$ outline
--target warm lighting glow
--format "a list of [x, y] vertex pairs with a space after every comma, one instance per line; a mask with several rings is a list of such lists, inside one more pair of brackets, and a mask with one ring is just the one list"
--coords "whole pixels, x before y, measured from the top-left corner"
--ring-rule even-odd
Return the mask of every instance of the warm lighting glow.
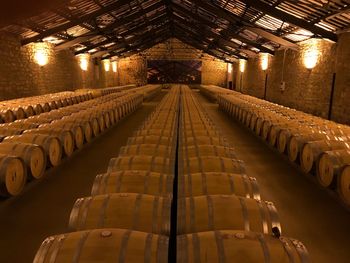
[[112, 69], [115, 74], [117, 71], [117, 61], [113, 61], [112, 64]]
[[239, 68], [241, 73], [243, 73], [245, 70], [246, 64], [246, 60], [242, 59], [240, 59], [239, 62]]
[[310, 39], [312, 40], [308, 41], [304, 51], [303, 58], [304, 64], [307, 69], [311, 69], [315, 67], [318, 61], [319, 57], [318, 40], [314, 39]]
[[110, 60], [106, 59], [104, 61], [103, 59], [104, 67], [105, 71], [108, 72], [109, 72], [110, 68]]
[[34, 59], [38, 65], [43, 66], [47, 64], [49, 60], [48, 44], [47, 46], [47, 44], [43, 42], [38, 42], [40, 43], [35, 43], [33, 47], [34, 51]]
[[232, 72], [232, 64], [230, 63], [228, 63], [228, 73], [231, 74]]
[[318, 61], [318, 57], [319, 53], [317, 48], [315, 47], [313, 48], [311, 48], [305, 51], [304, 56], [304, 64], [307, 69], [311, 69], [315, 67]]
[[269, 55], [266, 53], [262, 53], [261, 56], [261, 67], [263, 71], [266, 71], [268, 69], [269, 59]]
[[90, 55], [88, 54], [82, 54], [78, 56], [80, 68], [84, 71], [87, 71], [88, 68]]

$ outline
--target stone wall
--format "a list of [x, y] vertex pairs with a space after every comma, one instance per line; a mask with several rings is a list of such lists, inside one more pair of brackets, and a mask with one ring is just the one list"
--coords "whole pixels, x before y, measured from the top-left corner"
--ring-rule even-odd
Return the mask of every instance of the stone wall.
[[[46, 43], [35, 43], [21, 46], [20, 40], [17, 36], [4, 32], [0, 32], [0, 100], [10, 99], [44, 94], [77, 89], [80, 88], [98, 88], [117, 85], [118, 81], [114, 72], [105, 72], [100, 61], [89, 59], [89, 65], [87, 71], [83, 71], [80, 67], [78, 58], [69, 50], [55, 51], [53, 45]], [[38, 48], [47, 55], [47, 64], [43, 66], [38, 65], [35, 60], [35, 55]]]
[[[333, 73], [336, 73], [332, 116], [332, 120], [343, 123], [350, 123], [350, 110], [347, 105], [350, 100], [350, 66], [349, 62], [350, 56], [350, 34], [343, 34], [337, 43], [332, 43], [328, 41], [314, 39], [301, 42], [298, 50], [277, 50], [275, 56], [269, 56], [269, 65], [266, 71], [261, 70], [261, 64], [262, 56], [258, 56], [247, 61], [246, 67], [244, 73], [240, 73], [239, 66], [235, 67], [236, 82], [237, 90], [242, 88], [242, 92], [260, 98], [264, 98], [265, 90], [265, 80], [267, 74], [266, 95], [267, 100], [287, 106], [325, 118], [328, 118], [333, 78]], [[307, 69], [304, 62], [307, 56], [313, 56], [318, 59], [315, 67], [311, 69]], [[281, 82], [285, 81], [285, 90], [281, 90]], [[311, 50], [317, 50], [318, 55], [308, 52]]]
[[202, 84], [211, 84], [226, 87], [227, 83], [227, 63], [221, 61], [211, 56], [206, 54], [201, 51], [190, 46], [175, 38], [171, 38], [163, 43], [159, 44], [144, 52], [143, 51], [143, 56], [148, 59], [159, 60], [202, 60]]

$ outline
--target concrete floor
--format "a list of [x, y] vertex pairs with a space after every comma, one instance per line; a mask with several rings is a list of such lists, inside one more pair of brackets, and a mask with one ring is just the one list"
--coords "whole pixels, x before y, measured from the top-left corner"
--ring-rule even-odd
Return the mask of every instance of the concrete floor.
[[30, 184], [20, 196], [0, 201], [0, 263], [25, 263], [33, 261], [35, 254], [41, 243], [48, 236], [67, 232], [67, 226], [70, 212], [74, 203], [77, 198], [90, 195], [92, 184], [96, 175], [106, 171], [109, 160], [113, 157], [117, 156], [120, 148], [126, 144], [127, 140], [143, 121], [153, 110], [161, 99], [166, 94], [163, 92], [149, 102], [146, 102], [142, 107], [122, 121], [117, 125], [73, 155], [72, 157], [66, 160], [59, 166], [48, 171], [47, 175], [41, 180]]
[[284, 236], [292, 237], [300, 240], [305, 244], [310, 254], [312, 262], [319, 263], [350, 263], [350, 212], [345, 209], [337, 200], [326, 191], [318, 186], [314, 181], [303, 175], [299, 169], [291, 164], [288, 160], [274, 150], [269, 148], [262, 140], [254, 135], [246, 128], [231, 119], [224, 113], [219, 111], [217, 106], [198, 94], [198, 97], [209, 114], [215, 122], [218, 128], [236, 150], [237, 156], [245, 162], [247, 170], [247, 174], [257, 178], [260, 188], [262, 198], [273, 202], [278, 209], [282, 226], [282, 231]]

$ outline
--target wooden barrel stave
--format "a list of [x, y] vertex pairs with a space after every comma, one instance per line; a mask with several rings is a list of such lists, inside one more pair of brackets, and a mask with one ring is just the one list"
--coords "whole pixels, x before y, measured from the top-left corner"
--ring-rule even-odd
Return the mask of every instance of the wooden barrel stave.
[[23, 159], [27, 167], [29, 173], [28, 174], [30, 179], [37, 179], [41, 178], [44, 174], [46, 167], [47, 162], [46, 155], [44, 150], [41, 146], [33, 144], [25, 143], [6, 142], [2, 142], [0, 145], [0, 153], [5, 154], [17, 156]]
[[168, 174], [174, 174], [174, 159], [160, 157], [141, 155], [132, 156], [112, 158], [109, 163], [107, 172], [110, 172], [126, 170], [147, 171]]
[[153, 195], [162, 196], [171, 195], [173, 188], [173, 176], [164, 174], [150, 172], [140, 171], [118, 171], [120, 172], [115, 172], [97, 175], [93, 185], [91, 194], [94, 196], [95, 195], [113, 193], [137, 193]]
[[207, 173], [194, 173], [189, 175], [183, 176], [179, 176], [178, 181], [179, 189], [178, 191], [179, 197], [185, 197], [207, 195], [217, 195], [215, 194], [233, 195], [260, 200], [260, 193], [258, 185], [256, 179], [243, 174], [224, 173], [212, 172]]
[[47, 157], [47, 161], [48, 159], [51, 166], [56, 166], [60, 164], [61, 163], [62, 155], [62, 147], [59, 138], [54, 136], [49, 135], [37, 134], [32, 134], [28, 133], [22, 135], [16, 136], [12, 136], [8, 137], [3, 141], [8, 142], [18, 142], [34, 144], [39, 145], [44, 149]]
[[230, 195], [207, 195], [205, 196], [200, 196], [184, 198], [178, 200], [177, 234], [184, 234], [220, 230], [241, 230], [259, 232], [266, 234], [273, 234], [273, 228], [278, 228], [281, 234], [281, 228], [278, 213], [273, 203], [264, 201]]
[[147, 262], [155, 262], [164, 263], [168, 262], [168, 237], [147, 233], [122, 229], [96, 229], [94, 230], [82, 231], [70, 233], [49, 237], [42, 243], [34, 259], [33, 263], [47, 263], [51, 262], [60, 263], [64, 263], [71, 262], [75, 255], [79, 255], [78, 262], [92, 262], [91, 259], [95, 262], [128, 262], [132, 263]]
[[177, 263], [204, 262], [219, 262], [225, 260], [225, 262], [238, 262], [243, 263], [262, 262], [266, 262], [266, 255], [270, 255], [268, 262], [275, 263], [305, 263], [309, 262], [309, 256], [305, 247], [300, 241], [284, 237], [276, 238], [270, 235], [264, 235], [260, 233], [230, 230], [225, 230], [221, 231], [213, 231], [177, 236]]
[[11, 156], [6, 154], [0, 154], [0, 195], [5, 197], [10, 196], [15, 196], [21, 193], [26, 183], [27, 179], [27, 169], [23, 159], [15, 156]]
[[171, 198], [167, 197], [162, 197], [133, 193], [114, 193], [112, 194], [98, 195], [96, 196], [77, 199], [71, 212], [69, 223], [69, 228], [75, 231], [79, 230], [103, 228], [119, 228], [164, 235], [169, 235], [170, 229], [170, 214]]

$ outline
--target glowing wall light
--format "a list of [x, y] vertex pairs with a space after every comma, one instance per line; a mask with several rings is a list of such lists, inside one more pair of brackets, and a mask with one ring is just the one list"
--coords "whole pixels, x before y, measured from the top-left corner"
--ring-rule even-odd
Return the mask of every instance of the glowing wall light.
[[261, 67], [263, 71], [266, 71], [268, 69], [269, 59], [269, 55], [266, 53], [262, 53], [261, 56]]
[[240, 59], [239, 62], [239, 68], [241, 73], [243, 73], [245, 71], [246, 65], [246, 60], [242, 59]]
[[232, 64], [230, 63], [228, 63], [228, 74], [231, 74], [232, 72]]
[[115, 74], [117, 71], [117, 61], [113, 61], [112, 64], [112, 69]]
[[87, 71], [88, 68], [90, 55], [88, 54], [82, 54], [78, 56], [80, 68], [84, 71]]
[[315, 67], [318, 61], [319, 57], [318, 41], [315, 39], [310, 40], [312, 41], [308, 41], [308, 43], [304, 50], [303, 59], [304, 64], [307, 69], [311, 69]]
[[49, 60], [49, 48], [47, 43], [41, 42], [37, 42], [39, 43], [34, 43], [33, 48], [33, 56], [35, 61], [38, 65], [43, 66], [47, 64]]
[[103, 59], [104, 68], [106, 72], [109, 72], [110, 68], [110, 60], [109, 59], [105, 59], [104, 61]]

